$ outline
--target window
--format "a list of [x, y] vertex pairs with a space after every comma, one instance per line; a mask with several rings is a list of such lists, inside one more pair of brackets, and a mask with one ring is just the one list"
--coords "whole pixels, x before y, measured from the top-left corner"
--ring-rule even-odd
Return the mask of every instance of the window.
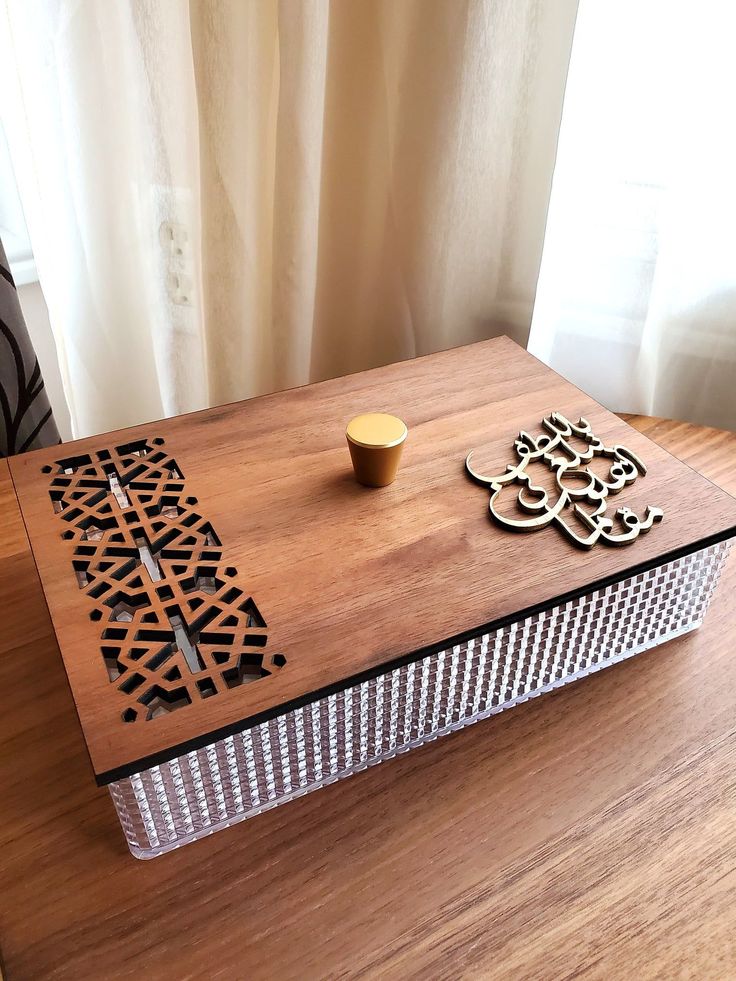
[[15, 282], [19, 286], [33, 282], [38, 279], [33, 255], [13, 169], [4, 130], [0, 121], [0, 234]]

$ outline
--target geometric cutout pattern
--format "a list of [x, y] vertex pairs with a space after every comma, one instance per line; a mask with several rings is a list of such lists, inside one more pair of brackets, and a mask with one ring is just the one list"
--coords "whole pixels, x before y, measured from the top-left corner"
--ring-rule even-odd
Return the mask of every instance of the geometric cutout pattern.
[[210, 522], [197, 511], [198, 500], [187, 493], [181, 468], [165, 450], [163, 438], [142, 439], [98, 452], [61, 459], [41, 469], [50, 476], [50, 500], [62, 526], [62, 537], [73, 546], [72, 567], [78, 585], [90, 599], [90, 620], [100, 622], [100, 655], [109, 679], [120, 694], [120, 716], [123, 722], [150, 720], [235, 687], [254, 682], [281, 669], [287, 661], [282, 654], [266, 655], [266, 623], [253, 600], [233, 582], [238, 571], [223, 562], [221, 542]]

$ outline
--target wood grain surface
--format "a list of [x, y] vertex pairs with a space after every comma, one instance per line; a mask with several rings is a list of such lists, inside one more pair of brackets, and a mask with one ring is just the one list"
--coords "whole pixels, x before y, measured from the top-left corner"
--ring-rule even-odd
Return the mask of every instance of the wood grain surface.
[[[509, 340], [497, 339], [319, 384], [74, 443], [13, 458], [10, 465], [95, 772], [102, 781], [137, 770], [212, 739], [212, 733], [321, 690], [416, 651], [594, 583], [713, 536], [736, 532], [736, 501], [638, 433]], [[78, 587], [72, 568], [72, 546], [60, 537], [64, 524], [51, 506], [48, 477], [40, 469], [64, 457], [118, 445], [138, 437], [161, 437], [183, 473], [186, 492], [197, 496], [197, 511], [213, 525], [223, 545], [224, 564], [239, 570], [233, 583], [252, 596], [268, 625], [268, 652], [286, 655], [287, 665], [271, 676], [193, 703], [154, 720], [124, 724], [120, 715], [128, 703], [109, 680], [100, 651], [100, 622], [90, 620], [91, 599]], [[512, 444], [520, 429], [539, 433], [543, 416], [558, 410], [574, 421], [583, 415], [607, 446], [623, 443], [643, 460], [650, 470], [615, 498], [643, 515], [647, 503], [664, 508], [665, 520], [627, 547], [578, 550], [552, 526], [532, 535], [510, 533], [488, 520], [488, 491], [467, 479], [462, 466], [468, 450], [477, 449], [476, 463], [484, 472], [499, 473], [514, 459]], [[361, 487], [352, 478], [344, 431], [348, 419], [368, 409], [385, 410], [404, 418], [410, 431], [400, 476], [392, 486], [378, 490]]]
[[[135, 978], [170, 979], [454, 978], [527, 979], [732, 978], [736, 974], [736, 661], [733, 656], [735, 567], [732, 559], [703, 628], [654, 651], [149, 863], [130, 858], [106, 791], [96, 789], [4, 461], [0, 461], [0, 689], [0, 940], [7, 980]], [[633, 418], [632, 423], [730, 491], [736, 491], [736, 435], [679, 424]]]

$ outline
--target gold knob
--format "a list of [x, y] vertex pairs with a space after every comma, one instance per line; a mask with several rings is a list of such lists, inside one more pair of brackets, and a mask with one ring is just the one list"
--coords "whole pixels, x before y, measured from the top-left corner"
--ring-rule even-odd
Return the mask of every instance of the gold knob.
[[381, 487], [392, 483], [397, 473], [404, 443], [407, 437], [408, 429], [403, 421], [394, 416], [381, 413], [370, 413], [355, 417], [347, 426], [346, 435], [355, 475], [359, 483], [372, 487]]

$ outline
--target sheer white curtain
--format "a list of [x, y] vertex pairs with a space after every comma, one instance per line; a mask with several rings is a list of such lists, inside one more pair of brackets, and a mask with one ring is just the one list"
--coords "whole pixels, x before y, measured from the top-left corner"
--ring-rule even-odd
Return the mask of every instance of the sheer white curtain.
[[539, 283], [529, 347], [535, 354], [614, 410], [659, 415], [736, 429], [736, 63], [736, 4], [714, 0], [615, 0], [581, 0], [572, 53]]
[[75, 434], [87, 434], [362, 368], [505, 332], [527, 342], [577, 0], [1, 0], [0, 92], [4, 95], [4, 118], [31, 237], [57, 343]]

